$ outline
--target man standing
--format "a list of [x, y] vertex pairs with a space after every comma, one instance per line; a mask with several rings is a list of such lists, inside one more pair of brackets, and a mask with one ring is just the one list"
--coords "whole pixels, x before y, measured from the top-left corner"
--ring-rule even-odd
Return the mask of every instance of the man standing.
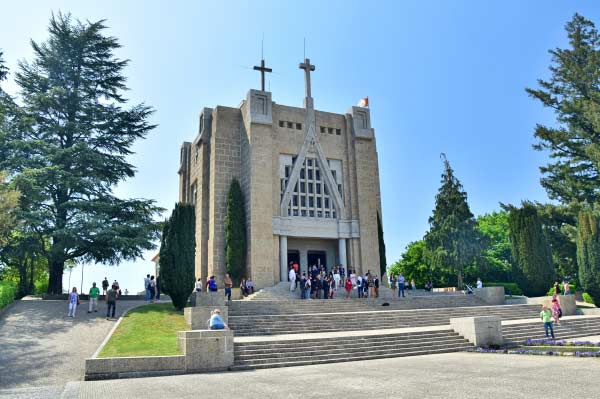
[[374, 278], [374, 290], [375, 298], [378, 298], [379, 296], [379, 279], [377, 275], [375, 275]]
[[95, 282], [93, 282], [93, 285], [91, 289], [90, 287], [89, 294], [89, 304], [88, 313], [91, 313], [92, 311], [97, 312], [97, 303], [99, 292], [99, 288], [97, 287]]
[[404, 291], [405, 287], [405, 279], [401, 272], [398, 278], [398, 297], [405, 297]]
[[290, 267], [289, 274], [290, 288], [290, 292], [296, 291], [295, 290], [296, 282], [296, 273], [293, 267]]
[[226, 273], [224, 278], [225, 294], [227, 298], [228, 301], [231, 301], [231, 292], [232, 286], [233, 284], [229, 274], [227, 273]]
[[109, 283], [107, 279], [107, 277], [104, 277], [106, 278], [102, 281], [103, 295], [106, 295], [109, 285]]
[[145, 297], [145, 301], [148, 301], [150, 298], [150, 274], [147, 274], [147, 275], [144, 279]]
[[[117, 288], [114, 284], [109, 291], [108, 289], [105, 301], [106, 301], [107, 305], [107, 314], [106, 319], [109, 320], [109, 317], [115, 318], [116, 306], [116, 302], [118, 298], [118, 292]], [[111, 310], [112, 308], [112, 312], [111, 314]]]

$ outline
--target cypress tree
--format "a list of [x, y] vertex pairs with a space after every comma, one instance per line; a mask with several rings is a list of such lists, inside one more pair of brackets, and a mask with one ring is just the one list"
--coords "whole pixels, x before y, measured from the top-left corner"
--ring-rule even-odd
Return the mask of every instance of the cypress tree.
[[238, 180], [234, 178], [231, 183], [228, 195], [227, 206], [227, 211], [225, 221], [226, 247], [226, 271], [230, 274], [231, 278], [237, 281], [243, 276], [246, 268], [246, 251], [247, 247], [246, 236], [246, 218], [243, 194]]
[[590, 211], [581, 211], [578, 217], [577, 232], [577, 261], [579, 268], [579, 280], [584, 290], [591, 296], [595, 303], [600, 303], [600, 249], [599, 218]]
[[[385, 247], [385, 245], [383, 233], [383, 229], [380, 216], [378, 211], [377, 216], [378, 238], [379, 249], [380, 269], [380, 276], [383, 276], [385, 274], [387, 266]], [[346, 266], [348, 265], [343, 265]]]
[[441, 186], [436, 197], [436, 202], [433, 214], [429, 219], [430, 227], [424, 238], [428, 257], [433, 269], [450, 269], [457, 277], [456, 283], [458, 287], [462, 287], [465, 267], [473, 262], [480, 254], [483, 244], [483, 237], [477, 228], [477, 222], [470, 210], [467, 201], [467, 195], [460, 182], [455, 176], [454, 172], [444, 154], [441, 155], [444, 165], [444, 171], [442, 175]]
[[187, 301], [194, 284], [195, 276], [194, 258], [195, 254], [195, 208], [193, 204], [177, 203], [170, 218], [164, 225], [159, 255], [161, 287], [171, 298], [174, 306], [177, 310], [182, 310]]
[[513, 276], [526, 295], [538, 296], [545, 295], [555, 276], [550, 247], [543, 232], [540, 218], [535, 205], [525, 201], [520, 209], [509, 205], [509, 221], [511, 250], [513, 258]]

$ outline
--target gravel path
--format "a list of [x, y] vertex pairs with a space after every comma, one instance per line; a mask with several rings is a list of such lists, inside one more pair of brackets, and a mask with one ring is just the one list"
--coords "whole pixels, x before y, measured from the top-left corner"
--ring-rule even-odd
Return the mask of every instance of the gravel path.
[[[67, 317], [67, 301], [20, 300], [13, 303], [0, 317], [0, 397], [33, 397], [56, 390], [61, 392], [67, 382], [83, 380], [84, 360], [92, 355], [102, 342], [116, 321], [107, 321], [105, 317], [106, 305], [100, 302], [98, 313], [87, 314], [88, 301], [84, 301], [78, 306], [75, 319]], [[126, 310], [144, 303], [143, 301], [120, 301], [117, 305], [117, 318]]]

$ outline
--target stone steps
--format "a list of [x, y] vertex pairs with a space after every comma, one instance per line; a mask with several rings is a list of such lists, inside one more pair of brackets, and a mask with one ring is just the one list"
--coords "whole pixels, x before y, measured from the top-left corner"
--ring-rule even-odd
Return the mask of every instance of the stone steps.
[[281, 367], [374, 359], [461, 351], [473, 346], [450, 329], [440, 331], [404, 333], [349, 337], [340, 337], [298, 340], [280, 340], [239, 343], [234, 343], [235, 361], [233, 370]]
[[[571, 319], [562, 321], [560, 326], [554, 324], [554, 330], [556, 339], [563, 339], [599, 335], [600, 333], [600, 317], [594, 318]], [[506, 325], [502, 326], [504, 339], [506, 343], [523, 344], [529, 338], [537, 339], [540, 338], [545, 338], [544, 326], [541, 322], [536, 322], [513, 325]]]
[[452, 317], [466, 317], [482, 315], [496, 315], [506, 320], [533, 318], [538, 316], [539, 310], [536, 305], [516, 305], [514, 306], [495, 306], [456, 308], [412, 311], [375, 311], [363, 313], [333, 313], [294, 315], [272, 315], [238, 316], [230, 314], [228, 323], [237, 336], [272, 335], [302, 333], [366, 330], [446, 325]]

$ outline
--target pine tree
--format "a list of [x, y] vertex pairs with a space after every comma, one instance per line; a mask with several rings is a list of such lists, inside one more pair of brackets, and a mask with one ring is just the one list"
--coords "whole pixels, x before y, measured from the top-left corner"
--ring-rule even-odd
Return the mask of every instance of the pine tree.
[[439, 269], [450, 268], [457, 278], [456, 282], [459, 288], [463, 286], [463, 275], [465, 267], [473, 262], [481, 254], [483, 243], [483, 238], [477, 228], [477, 223], [469, 208], [467, 201], [467, 195], [443, 153], [444, 171], [442, 175], [441, 186], [436, 197], [436, 202], [433, 214], [429, 219], [430, 229], [426, 234], [424, 238], [426, 244], [427, 256], [433, 269]]
[[161, 287], [170, 297], [175, 308], [180, 311], [184, 308], [194, 284], [195, 276], [195, 208], [193, 204], [177, 203], [170, 218], [164, 225], [159, 256]]
[[111, 193], [114, 186], [125, 179], [135, 176], [135, 167], [127, 162], [134, 141], [145, 137], [154, 126], [147, 121], [153, 110], [142, 104], [126, 109], [127, 100], [121, 93], [126, 90], [124, 70], [129, 61], [117, 59], [113, 54], [120, 46], [116, 38], [103, 35], [104, 21], [84, 23], [72, 20], [69, 15], [58, 14], [50, 19], [48, 40], [41, 44], [31, 41], [35, 58], [32, 63], [21, 62], [16, 81], [20, 88], [19, 122], [6, 134], [0, 134], [0, 168], [15, 176], [14, 181], [21, 193], [21, 215], [30, 230], [48, 239], [49, 249], [43, 253], [49, 268], [48, 293], [62, 293], [62, 279], [65, 262], [76, 260], [114, 264], [124, 259], [132, 260], [142, 256], [143, 251], [153, 248], [160, 229], [153, 219], [161, 210], [152, 201], [140, 199], [119, 199]]
[[380, 276], [383, 276], [385, 273], [387, 268], [386, 253], [385, 244], [384, 240], [383, 229], [380, 216], [378, 211], [377, 216], [378, 238], [379, 249], [380, 271]]
[[555, 276], [551, 250], [543, 231], [541, 221], [535, 205], [525, 201], [520, 209], [513, 206], [508, 206], [511, 248], [513, 259], [513, 276], [526, 295], [535, 296], [540, 296], [546, 293]]
[[526, 89], [530, 96], [538, 100], [545, 106], [554, 110], [558, 123], [556, 127], [550, 127], [538, 124], [535, 130], [535, 137], [540, 140], [533, 146], [537, 150], [550, 152], [549, 157], [552, 162], [540, 168], [543, 175], [541, 182], [551, 199], [557, 199], [566, 204], [575, 201], [591, 203], [600, 202], [600, 119], [598, 115], [600, 111], [600, 37], [593, 23], [576, 13], [571, 21], [565, 24], [570, 46], [566, 49], [556, 49], [548, 51], [552, 54], [551, 76], [549, 80], [538, 80], [539, 89]]
[[246, 253], [247, 249], [246, 232], [246, 220], [244, 200], [242, 191], [238, 180], [234, 178], [231, 183], [228, 195], [227, 206], [227, 211], [225, 220], [226, 250], [226, 270], [235, 281], [241, 279], [246, 269]]
[[595, 303], [600, 303], [600, 238], [599, 229], [600, 225], [598, 217], [588, 210], [580, 212], [578, 219], [577, 232], [577, 260], [579, 268], [579, 280], [584, 290], [591, 296]]

